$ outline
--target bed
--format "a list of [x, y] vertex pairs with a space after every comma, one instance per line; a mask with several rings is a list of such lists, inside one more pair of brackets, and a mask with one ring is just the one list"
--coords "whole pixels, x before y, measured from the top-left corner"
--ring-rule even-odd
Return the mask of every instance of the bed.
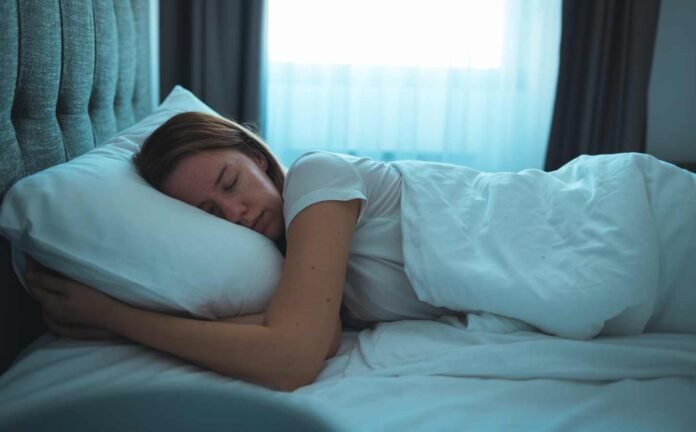
[[[83, 341], [58, 337], [45, 329], [36, 303], [23, 291], [12, 269], [9, 241], [0, 238], [2, 371], [0, 378], [0, 430], [323, 430], [368, 431], [497, 430], [687, 431], [696, 429], [696, 334], [650, 333], [634, 336], [599, 337], [585, 342], [545, 335], [484, 313], [430, 320], [412, 320], [381, 323], [370, 329], [345, 328], [338, 354], [326, 362], [317, 382], [289, 393], [277, 392], [207, 371], [169, 355], [125, 340]], [[2, 65], [0, 111], [2, 116], [0, 176], [2, 194], [18, 179], [83, 154], [148, 114], [157, 106], [155, 52], [152, 47], [157, 2], [140, 0], [21, 1], [0, 3]]]

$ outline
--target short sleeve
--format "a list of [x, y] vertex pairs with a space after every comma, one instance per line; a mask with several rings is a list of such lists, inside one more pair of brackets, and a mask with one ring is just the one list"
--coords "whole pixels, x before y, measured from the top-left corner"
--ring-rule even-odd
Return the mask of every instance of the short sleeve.
[[362, 201], [357, 223], [359, 224], [368, 205], [366, 187], [363, 179], [355, 167], [347, 160], [338, 154], [327, 152], [314, 151], [303, 154], [292, 164], [287, 173], [283, 189], [285, 226], [286, 230], [295, 216], [303, 209], [317, 202], [334, 200], [343, 201], [358, 199]]

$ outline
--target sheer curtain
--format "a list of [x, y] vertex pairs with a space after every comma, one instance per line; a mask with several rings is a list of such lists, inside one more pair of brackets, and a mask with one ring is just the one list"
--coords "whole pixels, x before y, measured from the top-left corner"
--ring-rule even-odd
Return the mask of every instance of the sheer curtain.
[[561, 23], [561, 0], [431, 0], [427, 1], [355, 0], [268, 0], [267, 50], [262, 98], [262, 134], [287, 167], [303, 152], [319, 149], [371, 157], [379, 160], [416, 159], [461, 164], [483, 170], [504, 171], [543, 167], [556, 87]]

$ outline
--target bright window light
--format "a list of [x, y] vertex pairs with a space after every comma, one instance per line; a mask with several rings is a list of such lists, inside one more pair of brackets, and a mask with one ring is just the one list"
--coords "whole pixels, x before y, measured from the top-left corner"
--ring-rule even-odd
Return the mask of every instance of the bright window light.
[[269, 0], [268, 53], [270, 62], [317, 64], [389, 65], [488, 69], [500, 67], [504, 24], [503, 0]]

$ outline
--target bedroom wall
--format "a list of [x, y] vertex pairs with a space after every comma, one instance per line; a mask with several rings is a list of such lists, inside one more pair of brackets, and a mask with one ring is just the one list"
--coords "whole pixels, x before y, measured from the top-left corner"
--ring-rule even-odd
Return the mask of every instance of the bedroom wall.
[[696, 27], [692, 25], [696, 20], [696, 0], [662, 0], [657, 35], [649, 93], [647, 137], [647, 152], [659, 158], [669, 161], [679, 161], [696, 162]]

